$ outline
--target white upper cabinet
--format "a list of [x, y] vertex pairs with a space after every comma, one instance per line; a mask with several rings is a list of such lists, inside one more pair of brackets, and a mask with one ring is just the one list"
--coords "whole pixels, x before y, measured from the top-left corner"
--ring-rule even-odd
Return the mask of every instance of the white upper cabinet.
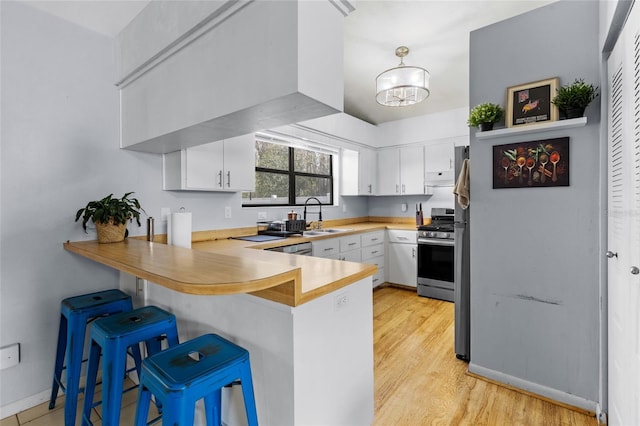
[[121, 113], [121, 147], [144, 152], [167, 153], [236, 136], [336, 113], [343, 108], [343, 21], [350, 8], [342, 7], [350, 2], [327, 1], [287, 1], [151, 2], [117, 37], [118, 66]]
[[163, 155], [163, 175], [164, 181], [163, 190], [190, 190], [235, 192], [253, 190], [255, 186], [255, 157], [254, 152], [255, 140], [253, 134], [250, 134], [168, 153]]
[[377, 158], [375, 150], [364, 148], [359, 148], [358, 177], [358, 195], [376, 195], [377, 187], [376, 177], [377, 175]]
[[383, 149], [378, 151], [378, 191], [377, 195], [409, 195], [424, 194], [424, 152], [422, 146], [410, 146], [401, 148]]
[[377, 151], [378, 185], [378, 195], [400, 195], [400, 154], [399, 149], [386, 149]]
[[430, 186], [445, 186], [454, 184], [454, 155], [455, 149], [453, 141], [430, 145], [425, 146], [425, 185]]

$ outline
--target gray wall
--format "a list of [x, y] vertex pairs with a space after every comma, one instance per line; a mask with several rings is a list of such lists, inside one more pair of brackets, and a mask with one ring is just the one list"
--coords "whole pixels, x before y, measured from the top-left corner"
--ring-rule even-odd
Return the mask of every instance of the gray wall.
[[[599, 324], [600, 271], [599, 236], [602, 214], [600, 185], [601, 179], [599, 137], [599, 100], [587, 109], [588, 126], [579, 128], [477, 141], [472, 131], [471, 151], [471, 369], [505, 380], [514, 379], [518, 385], [531, 384], [531, 389], [593, 408], [591, 402], [598, 401], [600, 357]], [[504, 105], [507, 87], [558, 76], [562, 85], [581, 78], [600, 86], [598, 43], [598, 1], [560, 1], [517, 17], [472, 32], [470, 42], [470, 106], [489, 101]], [[570, 187], [492, 190], [492, 146], [523, 141], [570, 136]]]
[[[75, 212], [89, 201], [113, 193], [117, 196], [133, 190], [149, 215], [159, 217], [161, 206], [176, 211], [182, 206], [193, 213], [194, 231], [254, 225], [258, 209], [242, 209], [240, 194], [162, 192], [162, 158], [158, 155], [119, 150], [119, 124], [118, 95], [115, 85], [114, 40], [97, 34], [20, 3], [4, 1], [0, 3], [2, 40], [2, 96], [0, 244], [0, 347], [20, 341], [22, 359], [18, 366], [0, 371], [0, 414], [0, 418], [11, 414], [6, 407], [22, 409], [48, 398], [52, 375], [58, 324], [60, 300], [68, 296], [118, 286], [118, 275], [114, 270], [64, 251], [61, 244], [67, 240], [96, 239], [95, 230], [85, 234], [79, 224], [73, 221]], [[367, 215], [367, 199], [350, 198], [345, 213], [341, 207], [323, 208], [325, 219]], [[288, 209], [266, 209], [270, 219], [280, 219]], [[143, 235], [146, 230], [135, 225], [129, 225], [131, 235]], [[233, 218], [224, 220], [224, 206], [232, 206]], [[166, 232], [166, 227], [156, 221], [157, 233]]]

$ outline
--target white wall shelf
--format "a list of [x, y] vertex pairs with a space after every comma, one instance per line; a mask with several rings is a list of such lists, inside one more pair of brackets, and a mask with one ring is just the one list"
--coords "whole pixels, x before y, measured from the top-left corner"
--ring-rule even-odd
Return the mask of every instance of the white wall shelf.
[[587, 123], [587, 117], [579, 117], [581, 118], [569, 119], [546, 123], [535, 124], [518, 127], [507, 128], [481, 132], [476, 132], [475, 135], [478, 140], [498, 138], [522, 134], [537, 133], [561, 129], [565, 129], [585, 126]]

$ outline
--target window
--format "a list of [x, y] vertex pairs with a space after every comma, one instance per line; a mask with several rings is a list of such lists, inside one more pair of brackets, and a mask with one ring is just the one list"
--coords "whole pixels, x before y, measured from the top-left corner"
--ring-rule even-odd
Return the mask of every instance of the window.
[[243, 206], [287, 206], [302, 205], [310, 197], [317, 197], [323, 205], [333, 205], [333, 154], [314, 150], [291, 146], [283, 143], [276, 143], [258, 139], [255, 144], [256, 178], [255, 192], [242, 192]]

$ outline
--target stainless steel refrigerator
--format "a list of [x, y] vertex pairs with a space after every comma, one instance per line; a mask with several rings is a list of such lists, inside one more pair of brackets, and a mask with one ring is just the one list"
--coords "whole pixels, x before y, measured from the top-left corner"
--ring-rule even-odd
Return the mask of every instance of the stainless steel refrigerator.
[[[469, 222], [471, 203], [465, 210], [461, 207], [456, 195], [454, 214], [454, 239], [455, 243], [454, 258], [454, 292], [455, 314], [455, 351], [457, 358], [468, 361], [470, 357], [470, 236]], [[455, 180], [459, 177], [463, 162], [468, 157], [469, 147], [455, 147]]]

